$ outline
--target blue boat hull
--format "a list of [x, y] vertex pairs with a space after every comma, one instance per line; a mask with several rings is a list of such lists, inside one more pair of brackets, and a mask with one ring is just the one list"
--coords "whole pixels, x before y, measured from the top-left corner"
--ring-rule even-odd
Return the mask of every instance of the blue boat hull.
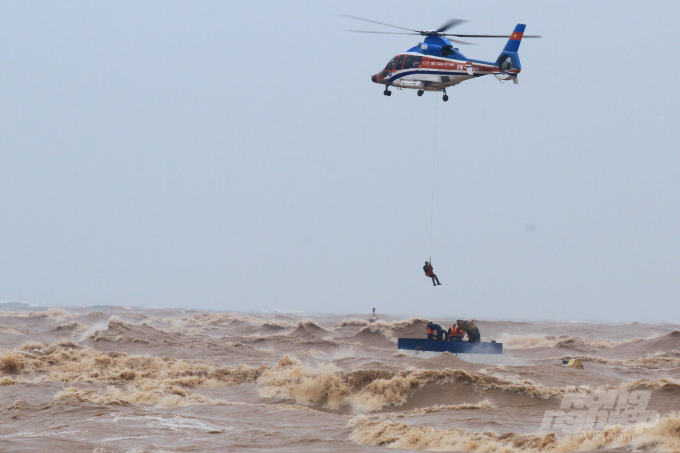
[[470, 343], [463, 341], [448, 341], [407, 338], [398, 338], [398, 348], [410, 350], [445, 352], [455, 353], [480, 354], [502, 354], [502, 343], [496, 343], [480, 342]]

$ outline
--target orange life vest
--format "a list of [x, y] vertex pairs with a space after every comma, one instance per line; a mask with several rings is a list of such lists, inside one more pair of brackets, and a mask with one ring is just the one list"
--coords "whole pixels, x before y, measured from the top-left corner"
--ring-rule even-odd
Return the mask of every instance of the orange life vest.
[[464, 336], [464, 332], [463, 330], [459, 328], [455, 328], [451, 327], [449, 330], [449, 337], [462, 337]]

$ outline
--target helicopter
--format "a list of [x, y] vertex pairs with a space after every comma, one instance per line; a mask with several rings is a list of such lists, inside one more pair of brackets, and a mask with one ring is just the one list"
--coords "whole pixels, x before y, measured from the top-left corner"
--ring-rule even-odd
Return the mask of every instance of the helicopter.
[[[510, 35], [451, 34], [446, 31], [467, 21], [459, 19], [451, 19], [436, 30], [415, 30], [349, 15], [342, 15], [345, 17], [404, 30], [409, 32], [389, 32], [358, 30], [346, 30], [357, 33], [400, 34], [425, 36], [423, 42], [389, 60], [384, 69], [370, 78], [375, 83], [385, 85], [384, 96], [391, 96], [390, 87], [416, 89], [419, 97], [426, 91], [443, 91], [443, 101], [448, 101], [446, 88], [454, 86], [466, 80], [487, 75], [493, 75], [501, 81], [512, 80], [514, 84], [518, 84], [518, 74], [522, 71], [518, 51], [522, 38], [541, 38], [541, 35], [524, 35], [526, 24], [518, 24]], [[447, 37], [480, 38], [508, 38], [507, 44], [495, 62], [468, 59], [452, 43], [467, 45], [471, 43]]]

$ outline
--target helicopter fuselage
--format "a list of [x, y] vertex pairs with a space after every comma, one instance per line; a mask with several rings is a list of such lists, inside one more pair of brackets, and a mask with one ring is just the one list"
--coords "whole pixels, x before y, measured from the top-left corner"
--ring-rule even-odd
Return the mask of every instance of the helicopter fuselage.
[[[444, 88], [456, 85], [466, 80], [487, 75], [495, 75], [502, 80], [507, 80], [520, 73], [521, 69], [511, 69], [506, 72], [501, 72], [500, 68], [493, 63], [468, 60], [458, 60], [441, 57], [424, 56], [417, 67], [402, 68], [394, 68], [390, 70], [384, 70], [373, 76], [372, 80], [376, 83], [403, 88], [420, 89], [427, 91], [440, 91]], [[417, 57], [422, 55], [407, 53], [394, 58], [405, 56], [404, 60], [410, 56]]]
[[453, 48], [449, 40], [441, 37], [427, 37], [424, 42], [391, 59], [383, 70], [371, 77], [373, 82], [389, 86], [427, 91], [443, 91], [447, 88], [458, 84], [466, 80], [487, 75], [493, 75], [502, 81], [512, 79], [517, 84], [517, 76], [521, 71], [521, 66], [516, 55], [506, 60], [503, 54], [494, 62], [489, 62], [469, 59]]

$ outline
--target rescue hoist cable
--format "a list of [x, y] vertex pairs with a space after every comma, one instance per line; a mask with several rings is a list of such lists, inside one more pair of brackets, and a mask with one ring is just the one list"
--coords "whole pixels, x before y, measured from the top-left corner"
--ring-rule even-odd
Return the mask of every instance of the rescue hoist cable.
[[438, 99], [436, 95], [435, 98], [434, 124], [433, 146], [432, 173], [432, 182], [431, 205], [431, 217], [430, 240], [430, 264], [431, 262], [432, 249], [433, 227], [433, 215], [434, 199], [435, 177], [435, 169], [436, 147], [437, 118], [437, 111]]

